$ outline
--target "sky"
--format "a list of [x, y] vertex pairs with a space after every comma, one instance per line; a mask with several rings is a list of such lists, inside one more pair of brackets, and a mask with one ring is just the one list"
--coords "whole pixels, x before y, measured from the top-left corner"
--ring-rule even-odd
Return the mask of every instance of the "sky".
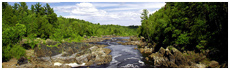
[[[58, 17], [60, 16], [68, 18], [72, 18], [81, 19], [94, 23], [99, 23], [102, 25], [110, 24], [126, 26], [133, 25], [141, 25], [141, 19], [140, 17], [143, 9], [147, 9], [151, 15], [151, 13], [153, 13], [158, 10], [166, 4], [165, 2], [39, 2], [42, 4], [43, 7], [47, 3], [54, 9], [54, 11], [58, 16]], [[31, 6], [31, 5], [35, 5], [38, 2], [26, 2], [28, 6], [29, 10]], [[13, 6], [15, 2], [8, 2], [9, 4]]]

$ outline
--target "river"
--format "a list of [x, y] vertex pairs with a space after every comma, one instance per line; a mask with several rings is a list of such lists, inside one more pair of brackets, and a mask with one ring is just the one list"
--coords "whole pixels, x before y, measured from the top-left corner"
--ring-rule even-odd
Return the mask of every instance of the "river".
[[110, 63], [102, 65], [94, 65], [88, 67], [92, 68], [140, 68], [145, 67], [145, 63], [144, 65], [142, 54], [138, 51], [140, 50], [135, 49], [133, 49], [138, 47], [135, 45], [123, 45], [116, 43], [119, 42], [127, 42], [121, 39], [129, 39], [129, 37], [114, 37], [116, 38], [112, 38], [108, 40], [105, 40], [101, 42], [96, 42], [96, 44], [99, 44], [110, 45], [104, 48], [108, 48], [112, 50], [111, 51], [110, 55], [112, 55], [112, 61]]

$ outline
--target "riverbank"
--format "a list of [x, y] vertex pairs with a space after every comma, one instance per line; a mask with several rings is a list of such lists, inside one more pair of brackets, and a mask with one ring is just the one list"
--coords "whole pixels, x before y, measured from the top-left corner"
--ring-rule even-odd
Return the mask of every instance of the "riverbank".
[[[107, 48], [103, 48], [109, 45], [103, 44], [97, 44], [97, 42], [107, 41], [108, 40], [112, 40], [112, 38], [118, 37], [122, 37], [120, 36], [108, 35], [106, 36], [99, 37], [95, 36], [91, 37], [88, 39], [87, 38], [81, 42], [78, 43], [74, 42], [64, 42], [66, 41], [60, 42], [52, 40], [49, 39], [45, 40], [38, 38], [34, 40], [37, 42], [38, 42], [33, 49], [29, 47], [32, 47], [28, 44], [34, 42], [29, 39], [22, 39], [22, 41], [20, 41], [20, 43], [24, 48], [28, 48], [26, 51], [26, 56], [21, 62], [17, 62], [21, 59], [17, 60], [15, 59], [12, 64], [12, 61], [4, 62], [3, 64], [3, 68], [15, 68], [13, 67], [20, 68], [62, 68], [77, 67], [81, 67], [85, 66], [86, 67], [92, 65], [100, 65], [107, 64], [112, 61], [112, 56], [108, 54], [110, 54], [111, 50]], [[130, 39], [123, 39], [128, 41]]]
[[[156, 49], [156, 44], [152, 44], [148, 43], [148, 44], [145, 42], [141, 42], [144, 40], [141, 40], [140, 44], [138, 46], [138, 51], [139, 49], [145, 59], [145, 64], [152, 68], [152, 67], [157, 68], [226, 68], [228, 67], [228, 63], [220, 63], [214, 60], [211, 60], [207, 57], [210, 52], [210, 51], [207, 50], [203, 52], [188, 51], [188, 50], [181, 51], [176, 48], [177, 46], [178, 45], [170, 46], [165, 47], [167, 48], [160, 47], [160, 49]], [[145, 38], [141, 38], [143, 39]]]
[[[76, 67], [94, 65], [92, 64], [99, 65], [109, 63], [111, 60], [111, 55], [107, 55], [112, 51], [109, 49], [103, 47], [106, 47], [106, 45], [90, 44], [86, 42], [82, 42], [78, 43], [74, 42], [68, 43], [70, 42], [59, 42], [48, 39], [47, 40], [43, 40], [39, 39], [40, 42], [41, 43], [36, 44], [36, 48], [35, 46], [34, 49], [29, 48], [31, 49], [26, 50], [26, 55], [25, 60], [21, 60], [22, 64], [18, 64], [18, 60], [15, 59], [14, 61], [3, 62], [3, 68], [15, 68], [13, 67], [20, 68], [63, 68]], [[25, 46], [22, 47], [31, 47], [27, 44], [22, 42], [25, 42], [25, 39], [22, 40], [24, 41], [21, 41], [21, 44]], [[90, 39], [85, 39], [88, 40], [92, 40]], [[39, 40], [38, 39], [34, 39], [37, 40]], [[25, 62], [27, 63], [22, 63]]]
[[[13, 67], [20, 68], [67, 68], [76, 67], [76, 68], [80, 67], [87, 68], [85, 67], [107, 68], [123, 68], [121, 67], [130, 68], [137, 68], [141, 67], [154, 68], [214, 68], [227, 67], [227, 64], [221, 64], [217, 61], [208, 59], [207, 56], [208, 51], [206, 52], [196, 53], [193, 51], [180, 51], [175, 48], [175, 46], [169, 46], [166, 48], [161, 47], [157, 52], [155, 46], [156, 45], [148, 44], [147, 43], [142, 41], [143, 37], [139, 38], [134, 36], [124, 37], [118, 36], [114, 36], [110, 35], [112, 36], [93, 37], [86, 39], [82, 42], [78, 43], [74, 42], [68, 43], [70, 42], [62, 42], [60, 43], [56, 41], [51, 40], [47, 39], [49, 40], [42, 41], [46, 43], [44, 44], [39, 44], [33, 49], [27, 50], [26, 53], [27, 57], [21, 62], [22, 64], [16, 64], [18, 63], [16, 59], [13, 59], [7, 62], [3, 62], [3, 68], [15, 68]], [[27, 60], [28, 62], [26, 63], [22, 63]]]

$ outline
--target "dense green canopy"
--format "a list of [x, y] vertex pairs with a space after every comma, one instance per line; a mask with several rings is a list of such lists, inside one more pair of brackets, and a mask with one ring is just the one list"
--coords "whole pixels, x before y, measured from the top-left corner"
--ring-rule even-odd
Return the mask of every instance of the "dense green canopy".
[[166, 47], [170, 45], [177, 45], [176, 49], [177, 48], [181, 50], [196, 50], [197, 52], [201, 52], [208, 49], [209, 51], [216, 53], [209, 56], [212, 57], [217, 60], [221, 61], [222, 60], [227, 60], [228, 54], [228, 3], [226, 2], [176, 2], [170, 3], [172, 2], [167, 2], [166, 5], [154, 13], [149, 14], [148, 16], [148, 11], [144, 9], [141, 17], [142, 21], [142, 25], [140, 26], [138, 30], [139, 36], [141, 36], [145, 37], [146, 41], [150, 43], [156, 44], [158, 45], [154, 48], [157, 50], [161, 47]]

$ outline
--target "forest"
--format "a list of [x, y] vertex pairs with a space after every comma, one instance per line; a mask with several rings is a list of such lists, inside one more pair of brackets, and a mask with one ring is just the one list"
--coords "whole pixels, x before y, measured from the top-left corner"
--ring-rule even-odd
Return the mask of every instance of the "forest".
[[[29, 8], [25, 2], [16, 3], [12, 6], [6, 2], [2, 2], [2, 61], [6, 62], [13, 58], [19, 59], [23, 56], [27, 57], [26, 56], [26, 51], [28, 48], [20, 44], [23, 39], [31, 39], [35, 40], [39, 38], [39, 39], [46, 40], [50, 39], [55, 41], [62, 42], [62, 44], [58, 43], [59, 47], [65, 45], [67, 44], [61, 41], [67, 41], [71, 44], [76, 44], [82, 42], [86, 39], [90, 39], [94, 37], [103, 37], [103, 35], [109, 35], [127, 37], [131, 38], [127, 40], [122, 40], [126, 38], [109, 38], [101, 39], [102, 42], [108, 43], [112, 44], [112, 41], [119, 41], [112, 46], [114, 50], [114, 45], [119, 48], [125, 45], [135, 45], [136, 47], [132, 47], [132, 52], [135, 49], [136, 52], [142, 54], [145, 63], [149, 62], [151, 67], [151, 64], [156, 64], [152, 66], [153, 67], [159, 66], [172, 67], [183, 67], [190, 66], [196, 68], [203, 63], [204, 67], [218, 68], [222, 66], [224, 68], [228, 66], [228, 2], [166, 2], [166, 4], [154, 13], [149, 13], [148, 9], [143, 9], [141, 16], [140, 26], [133, 26], [107, 25], [102, 25], [99, 23], [94, 23], [87, 21], [79, 19], [71, 18], [67, 18], [57, 15], [47, 2], [44, 6], [39, 2]], [[30, 48], [35, 49], [37, 42], [29, 42]], [[109, 62], [112, 60], [112, 56], [108, 54], [112, 51], [107, 49], [107, 53], [111, 60], [107, 62]], [[165, 60], [161, 62], [157, 63], [158, 58], [153, 58], [158, 56], [160, 61], [160, 57]], [[187, 64], [183, 64], [183, 60], [189, 63]], [[213, 60], [216, 65], [212, 66], [212, 62]], [[95, 46], [101, 49], [103, 48], [97, 45]], [[86, 44], [88, 48], [84, 49], [89, 49], [89, 44]], [[127, 41], [127, 43], [120, 42], [122, 41]], [[208, 52], [208, 53], [204, 55], [202, 54]], [[187, 53], [189, 52], [195, 52], [193, 53]], [[189, 56], [193, 55], [197, 57]], [[95, 43], [99, 41], [95, 41]]]
[[[47, 2], [45, 6], [42, 6], [39, 2], [34, 5], [33, 4], [29, 10], [28, 7], [26, 3], [24, 2], [16, 3], [12, 6], [7, 3], [8, 2], [3, 2], [2, 5], [2, 53], [3, 61], [7, 61], [12, 58], [14, 57], [16, 58], [20, 58], [21, 56], [25, 56], [25, 48], [21, 47], [19, 41], [21, 41], [23, 37], [24, 38], [35, 39], [35, 38], [48, 39], [59, 41], [66, 39], [70, 39], [70, 42], [79, 42], [83, 39], [85, 39], [82, 37], [98, 36], [105, 35], [115, 35], [124, 36], [137, 35], [137, 30], [138, 26], [131, 26], [109, 25], [100, 25], [100, 23], [95, 24], [87, 21], [78, 19], [70, 18], [66, 18], [61, 16], [57, 17], [57, 15]], [[30, 44], [34, 47], [34, 44]]]
[[152, 44], [156, 45], [155, 49], [158, 50], [162, 47], [166, 48], [166, 47], [171, 45], [180, 50], [181, 51], [191, 50], [195, 50], [197, 53], [202, 52], [208, 51], [212, 52], [208, 55], [208, 58], [219, 61], [220, 62], [228, 62], [228, 3], [226, 2], [194, 2], [166, 2], [166, 5], [154, 13], [148, 13], [148, 10], [144, 9], [141, 17], [142, 21], [141, 25], [138, 29], [138, 36], [142, 36], [146, 39], [144, 41], [149, 43]]

